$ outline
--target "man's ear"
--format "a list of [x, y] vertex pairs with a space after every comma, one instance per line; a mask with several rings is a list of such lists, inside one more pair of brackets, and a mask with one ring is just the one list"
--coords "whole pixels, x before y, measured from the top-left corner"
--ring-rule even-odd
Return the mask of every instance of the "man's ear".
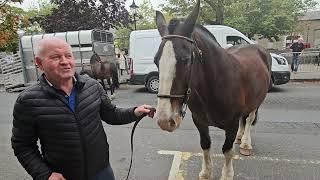
[[35, 58], [35, 62], [36, 64], [40, 69], [41, 70], [43, 71], [43, 62], [41, 58], [36, 56]]

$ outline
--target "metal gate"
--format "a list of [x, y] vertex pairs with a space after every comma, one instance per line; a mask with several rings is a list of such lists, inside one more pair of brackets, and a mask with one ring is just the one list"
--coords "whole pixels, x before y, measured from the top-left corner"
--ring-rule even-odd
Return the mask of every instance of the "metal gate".
[[2, 75], [2, 81], [1, 83], [3, 84], [6, 91], [10, 91], [14, 89], [16, 89], [20, 87], [23, 87], [25, 83], [25, 79], [24, 75], [22, 62], [19, 54], [2, 54], [0, 57], [0, 64]]

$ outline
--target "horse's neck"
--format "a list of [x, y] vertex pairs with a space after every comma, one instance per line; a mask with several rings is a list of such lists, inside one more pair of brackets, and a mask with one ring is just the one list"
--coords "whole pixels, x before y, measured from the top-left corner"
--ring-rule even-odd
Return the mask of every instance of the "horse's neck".
[[215, 38], [210, 32], [205, 29], [203, 28], [205, 27], [196, 26], [194, 30], [193, 37], [194, 38], [199, 49], [203, 50], [208, 49], [210, 49], [210, 51], [216, 54], [217, 54], [221, 53], [222, 49], [221, 47]]
[[197, 48], [201, 51], [203, 55], [201, 58], [202, 58], [200, 62], [203, 62], [204, 64], [203, 68], [211, 68], [213, 72], [214, 71], [219, 71], [219, 67], [224, 64], [227, 63], [224, 58], [221, 58], [226, 55], [225, 51], [219, 44], [216, 40], [214, 36], [207, 31], [199, 27], [196, 27], [194, 31], [194, 38], [196, 42]]
[[[197, 45], [197, 47], [202, 53], [202, 59], [197, 59], [195, 63], [194, 69], [192, 74], [194, 81], [199, 81], [197, 80], [202, 79], [204, 83], [205, 82], [215, 81], [215, 80], [219, 79], [226, 69], [228, 69], [232, 68], [232, 62], [225, 58], [229, 56], [226, 52], [218, 43], [212, 36], [212, 35], [205, 31], [201, 29], [195, 29], [194, 33], [194, 37]], [[214, 89], [216, 87], [209, 87], [209, 85], [205, 86], [210, 89]], [[200, 86], [199, 85], [202, 81], [200, 82], [196, 82], [196, 86]], [[215, 83], [211, 83], [211, 86], [215, 86]]]

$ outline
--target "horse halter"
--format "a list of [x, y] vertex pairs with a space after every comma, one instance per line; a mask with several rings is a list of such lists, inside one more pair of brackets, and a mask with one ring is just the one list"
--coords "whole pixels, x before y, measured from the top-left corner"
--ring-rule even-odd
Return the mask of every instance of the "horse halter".
[[[183, 103], [181, 113], [182, 117], [184, 118], [186, 113], [187, 107], [187, 103], [189, 99], [189, 97], [191, 93], [191, 89], [190, 87], [191, 83], [191, 79], [190, 78], [188, 85], [187, 91], [182, 95], [183, 94], [178, 95], [166, 94], [158, 94], [157, 97], [160, 98], [165, 98], [169, 99], [174, 98], [182, 99], [183, 101]], [[163, 40], [166, 39], [180, 38], [189, 42], [194, 45], [199, 52], [199, 53], [201, 57], [201, 51], [197, 46], [194, 40], [190, 38], [178, 35], [167, 35], [162, 37]], [[192, 58], [194, 58], [194, 53], [192, 53]]]
[[96, 56], [96, 61], [102, 64], [103, 63], [99, 55], [95, 53], [94, 55]]

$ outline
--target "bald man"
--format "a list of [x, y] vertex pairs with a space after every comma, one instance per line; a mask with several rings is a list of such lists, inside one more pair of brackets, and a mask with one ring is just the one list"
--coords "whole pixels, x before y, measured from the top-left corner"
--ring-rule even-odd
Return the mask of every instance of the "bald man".
[[[70, 45], [63, 40], [55, 38], [40, 40], [37, 54], [35, 60], [40, 69], [44, 72], [39, 79], [39, 82], [28, 88], [19, 95], [14, 106], [13, 115], [13, 125], [11, 142], [14, 153], [21, 164], [32, 177], [37, 180], [97, 180], [104, 179], [111, 180], [115, 179], [109, 161], [109, 147], [101, 120], [112, 125], [116, 125], [127, 124], [135, 121], [149, 113], [151, 106], [145, 105], [125, 109], [119, 108], [112, 104], [102, 87], [96, 80], [83, 76], [78, 75], [75, 71], [75, 62]], [[41, 146], [41, 153], [37, 144], [38, 139]]]

